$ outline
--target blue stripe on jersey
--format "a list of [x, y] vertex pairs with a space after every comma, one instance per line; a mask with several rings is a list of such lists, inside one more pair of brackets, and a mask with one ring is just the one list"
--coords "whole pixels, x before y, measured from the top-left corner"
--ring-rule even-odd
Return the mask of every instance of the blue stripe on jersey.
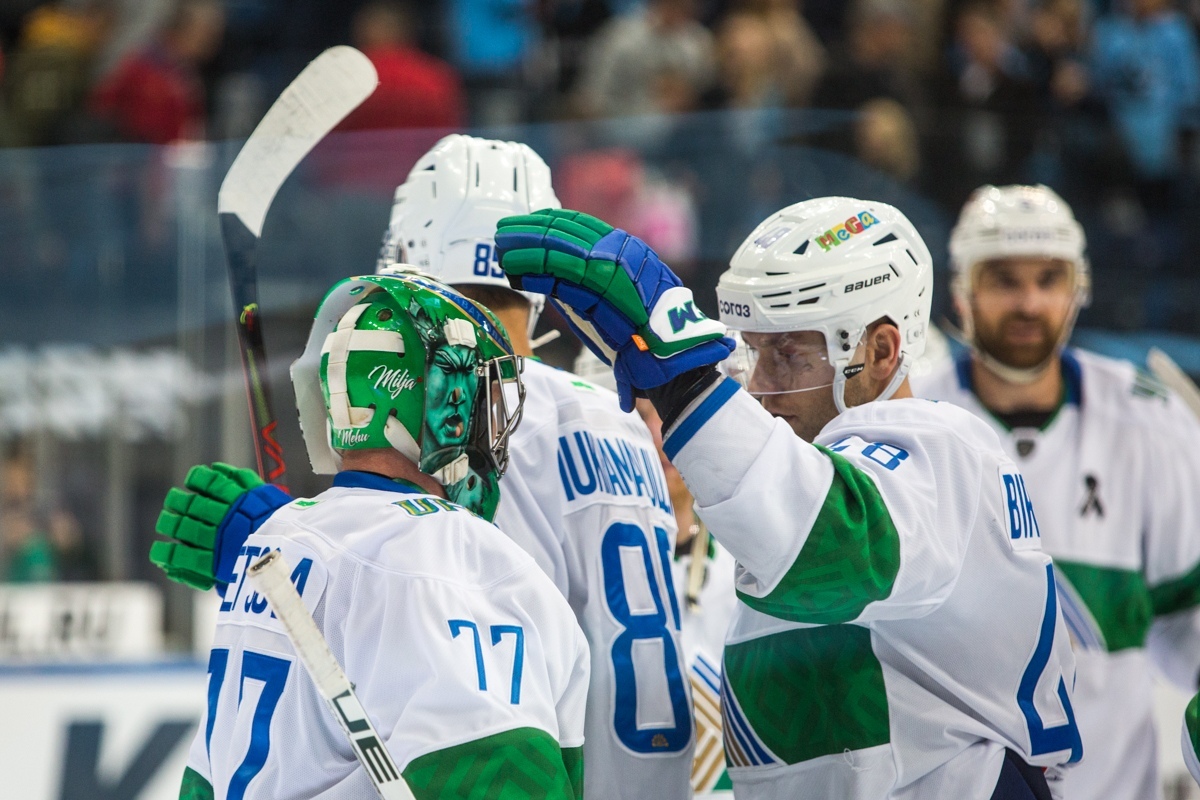
[[333, 480], [333, 486], [345, 488], [362, 488], [406, 494], [427, 494], [412, 486], [376, 473], [357, 471], [344, 471], [338, 473]]
[[688, 443], [695, 434], [740, 388], [737, 382], [727, 377], [716, 386], [694, 411], [679, 422], [663, 444], [663, 448], [669, 459], [674, 459], [682, 448]]
[[715, 692], [719, 693], [721, 676], [717, 669], [701, 655], [698, 654], [695, 661], [692, 666], [692, 670], [699, 677]]
[[760, 766], [778, 763], [766, 751], [748, 724], [742, 716], [727, 680], [722, 677], [722, 711], [727, 710], [728, 718], [731, 723], [730, 728], [747, 756], [751, 761], [753, 765]]

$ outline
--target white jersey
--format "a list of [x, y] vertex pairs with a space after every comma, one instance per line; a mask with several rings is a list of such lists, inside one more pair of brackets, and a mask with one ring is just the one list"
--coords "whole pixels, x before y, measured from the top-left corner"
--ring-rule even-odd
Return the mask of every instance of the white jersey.
[[312, 499], [297, 499], [273, 515], [241, 548], [235, 580], [225, 588], [209, 663], [208, 711], [191, 746], [186, 781], [207, 782], [214, 798], [368, 800], [376, 794], [343, 732], [296, 656], [279, 622], [245, 579], [246, 566], [264, 552], [278, 548], [293, 568], [292, 579], [395, 761], [417, 796], [502, 797], [498, 772], [536, 798], [574, 798], [572, 777], [578, 778], [589, 665], [586, 643], [569, 607], [533, 560], [486, 522], [455, 505], [377, 475], [344, 471], [335, 478], [334, 487]]
[[1068, 796], [1129, 800], [1162, 796], [1157, 767], [1150, 659], [1183, 688], [1194, 689], [1200, 667], [1200, 637], [1195, 610], [1200, 598], [1200, 427], [1184, 404], [1129, 363], [1068, 349], [1061, 360], [1066, 392], [1062, 407], [1042, 429], [1009, 429], [984, 409], [970, 389], [970, 354], [913, 387], [920, 395], [960, 405], [988, 423], [1024, 474], [1042, 526], [1045, 550], [1054, 558], [1064, 614], [1075, 647], [1078, 676], [1073, 698], [1088, 757], [1065, 777]]
[[682, 640], [695, 711], [696, 743], [691, 782], [696, 797], [728, 797], [732, 789], [725, 762], [720, 701], [721, 669], [725, 638], [737, 603], [734, 574], [736, 563], [729, 551], [711, 538], [704, 568], [704, 579], [695, 608], [689, 605], [685, 594], [693, 556], [685, 554], [675, 559], [673, 568], [682, 616]]
[[640, 800], [652, 794], [659, 800], [687, 800], [694, 739], [687, 676], [680, 641], [680, 611], [670, 569], [676, 528], [665, 479], [650, 433], [637, 415], [620, 412], [615, 394], [568, 373], [530, 360], [523, 375], [527, 391], [522, 421], [511, 439], [511, 465], [502, 480], [496, 525], [538, 561], [570, 603], [591, 647], [591, 681], [586, 714], [585, 775], [586, 796], [608, 800]]
[[738, 798], [852, 798], [864, 800], [935, 798], [987, 800], [995, 787], [1008, 748], [1037, 767], [1064, 764], [1083, 755], [1069, 696], [1074, 670], [1069, 640], [1058, 606], [1050, 558], [1041, 550], [1038, 525], [1020, 474], [988, 428], [962, 409], [911, 399], [869, 403], [835, 417], [810, 446], [727, 378], [696, 400], [670, 429], [663, 447], [684, 476], [712, 533], [736, 557], [739, 603], [725, 646], [722, 703], [731, 777]]

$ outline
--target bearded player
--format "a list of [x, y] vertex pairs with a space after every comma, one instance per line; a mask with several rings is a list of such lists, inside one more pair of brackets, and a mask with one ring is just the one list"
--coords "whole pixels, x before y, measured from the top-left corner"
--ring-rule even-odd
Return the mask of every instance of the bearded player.
[[1044, 185], [979, 188], [963, 209], [950, 238], [954, 299], [970, 348], [949, 368], [914, 387], [919, 395], [960, 405], [990, 426], [1023, 473], [1041, 523], [1045, 549], [1054, 558], [1059, 594], [1076, 653], [1075, 708], [1088, 755], [1065, 779], [1069, 796], [1128, 800], [1161, 796], [1153, 712], [1151, 663], [1183, 688], [1195, 690], [1200, 669], [1200, 494], [1200, 426], [1184, 404], [1134, 365], [1066, 346], [1077, 315], [1089, 298], [1090, 276], [1083, 231], [1064, 200]]

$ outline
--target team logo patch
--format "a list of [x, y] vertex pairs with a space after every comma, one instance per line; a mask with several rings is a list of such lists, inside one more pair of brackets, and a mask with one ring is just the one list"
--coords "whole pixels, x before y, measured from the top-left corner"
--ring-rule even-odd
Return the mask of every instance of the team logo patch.
[[1041, 549], [1040, 530], [1032, 502], [1029, 498], [1023, 476], [1018, 473], [1001, 471], [1000, 478], [1004, 501], [1004, 519], [1009, 541], [1014, 550]]
[[831, 229], [826, 231], [825, 234], [815, 237], [815, 241], [827, 252], [854, 236], [860, 234], [879, 222], [870, 212], [863, 211]]

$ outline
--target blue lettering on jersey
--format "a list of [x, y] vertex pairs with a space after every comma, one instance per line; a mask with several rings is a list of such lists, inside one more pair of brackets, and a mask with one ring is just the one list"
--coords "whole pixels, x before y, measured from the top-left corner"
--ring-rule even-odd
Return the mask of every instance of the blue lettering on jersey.
[[1020, 473], [1009, 473], [1001, 472], [1001, 480], [1005, 498], [1005, 517], [1010, 544], [1016, 549], [1040, 548], [1040, 528], [1037, 521], [1032, 502], [1029, 498], [1023, 477]]
[[827, 447], [830, 452], [841, 453], [847, 450], [858, 442], [863, 444], [860, 451], [862, 456], [891, 471], [896, 470], [910, 455], [908, 451], [895, 445], [881, 442], [868, 443], [856, 436], [845, 436]]
[[[237, 608], [240, 598], [242, 611], [251, 614], [261, 614], [267, 610], [267, 599], [255, 591], [248, 591], [244, 598], [242, 592], [249, 566], [272, 548], [245, 545], [240, 549], [234, 570], [234, 581], [223, 586], [218, 585], [218, 591], [223, 599], [218, 613], [228, 613]], [[300, 560], [293, 569], [290, 578], [298, 593], [303, 597], [313, 562], [311, 558], [305, 557]], [[230, 597], [230, 588], [235, 590]], [[273, 611], [269, 617], [275, 618]]]
[[644, 497], [665, 513], [673, 514], [665, 481], [657, 453], [623, 439], [595, 436], [586, 431], [577, 431], [570, 435], [559, 437], [557, 460], [559, 475], [568, 502], [597, 493], [620, 497]]

